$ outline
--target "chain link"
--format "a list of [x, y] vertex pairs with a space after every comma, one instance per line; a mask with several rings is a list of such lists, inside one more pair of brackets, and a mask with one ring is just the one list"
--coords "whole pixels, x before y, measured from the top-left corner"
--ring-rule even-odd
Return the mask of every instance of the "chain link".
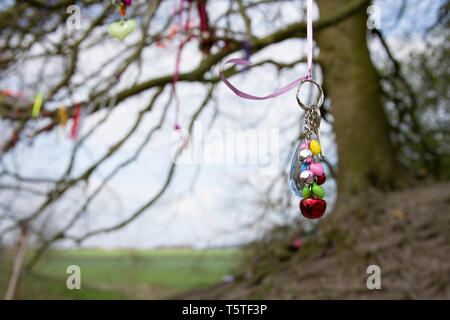
[[304, 133], [306, 138], [309, 139], [311, 138], [312, 134], [317, 135], [319, 130], [321, 118], [320, 111], [318, 107], [316, 106], [311, 106], [307, 111], [305, 116], [304, 129]]
[[[321, 145], [320, 127], [321, 117], [320, 111], [319, 107], [315, 106], [311, 106], [306, 112], [304, 126], [304, 132], [306, 140], [310, 140], [315, 136], [314, 138], [318, 140], [319, 144]], [[323, 147], [320, 152], [321, 157], [324, 158], [323, 149]]]

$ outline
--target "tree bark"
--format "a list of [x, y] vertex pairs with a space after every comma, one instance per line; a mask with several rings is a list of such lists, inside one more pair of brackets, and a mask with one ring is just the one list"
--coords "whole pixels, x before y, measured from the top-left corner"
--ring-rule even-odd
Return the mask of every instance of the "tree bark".
[[[334, 120], [334, 128], [338, 152], [338, 172], [337, 176], [338, 194], [338, 204], [340, 199], [360, 193], [371, 187], [383, 190], [395, 188], [401, 180], [400, 169], [389, 135], [389, 126], [382, 106], [381, 89], [378, 76], [375, 68], [372, 63], [367, 45], [366, 8], [362, 8], [359, 12], [333, 26], [320, 31], [315, 35], [320, 51], [319, 59], [323, 69], [324, 86], [331, 101], [331, 110]], [[352, 2], [348, 0], [317, 0], [321, 16], [325, 16]]]

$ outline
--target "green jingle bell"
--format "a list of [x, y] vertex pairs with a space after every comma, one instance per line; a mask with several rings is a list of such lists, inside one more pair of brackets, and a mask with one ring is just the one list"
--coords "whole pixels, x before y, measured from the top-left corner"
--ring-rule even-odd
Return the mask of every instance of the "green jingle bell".
[[320, 198], [323, 198], [325, 194], [324, 190], [321, 186], [317, 185], [318, 184], [314, 182], [313, 184], [312, 182], [312, 193], [316, 196]]
[[303, 198], [307, 199], [308, 198], [311, 196], [311, 189], [309, 185], [308, 185], [304, 187], [302, 191]]

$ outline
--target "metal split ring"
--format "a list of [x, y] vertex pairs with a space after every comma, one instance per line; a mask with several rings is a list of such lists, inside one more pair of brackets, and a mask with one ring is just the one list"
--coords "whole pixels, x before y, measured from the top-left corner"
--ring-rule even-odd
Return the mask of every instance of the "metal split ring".
[[[313, 107], [315, 107], [320, 108], [323, 103], [324, 99], [324, 95], [322, 87], [315, 81], [311, 79], [305, 79], [300, 82], [297, 88], [296, 99], [301, 108], [307, 111]], [[299, 93], [300, 95], [300, 89], [303, 83], [305, 83], [306, 82], [310, 82], [316, 85], [320, 92], [319, 95], [317, 103], [315, 105], [309, 106], [304, 105], [300, 100]]]

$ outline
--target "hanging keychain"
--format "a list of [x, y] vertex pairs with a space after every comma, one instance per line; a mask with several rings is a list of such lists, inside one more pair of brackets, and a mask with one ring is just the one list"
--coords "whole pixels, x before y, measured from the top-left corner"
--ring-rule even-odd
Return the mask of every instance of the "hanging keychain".
[[[321, 116], [320, 109], [324, 99], [323, 91], [320, 85], [312, 79], [305, 79], [298, 85], [296, 97], [299, 105], [306, 113], [304, 123], [304, 133], [305, 141], [299, 145], [293, 157], [291, 166], [290, 177], [290, 183], [292, 189], [296, 195], [303, 198], [300, 202], [300, 209], [303, 216], [310, 219], [320, 218], [324, 213], [326, 209], [326, 201], [322, 199], [325, 194], [324, 190], [321, 185], [326, 181], [323, 166], [319, 163], [320, 159], [324, 159], [323, 151], [321, 146], [320, 129]], [[307, 106], [302, 103], [299, 96], [301, 87], [305, 82], [309, 82], [315, 85], [319, 90], [319, 96], [315, 105]]]
[[[319, 162], [324, 157], [321, 145], [320, 132], [320, 123], [321, 119], [320, 108], [324, 100], [324, 96], [323, 91], [320, 85], [312, 79], [313, 53], [313, 4], [312, 0], [307, 0], [307, 61], [308, 71], [307, 75], [296, 80], [270, 94], [263, 96], [255, 96], [244, 92], [233, 86], [225, 76], [221, 70], [219, 74], [222, 80], [235, 94], [244, 99], [257, 100], [264, 100], [274, 98], [287, 92], [297, 86], [297, 92], [296, 96], [298, 104], [306, 112], [304, 128], [305, 141], [299, 145], [295, 152], [291, 165], [290, 178], [291, 188], [298, 197], [304, 197], [300, 202], [300, 209], [303, 216], [310, 219], [316, 219], [322, 217], [326, 209], [326, 202], [322, 199], [325, 194], [324, 190], [321, 185], [325, 182], [326, 178], [323, 167]], [[317, 102], [311, 106], [307, 106], [301, 102], [299, 95], [301, 87], [306, 81], [316, 86], [319, 90], [319, 96]], [[243, 59], [229, 59], [224, 65], [231, 63], [244, 66], [249, 66], [250, 62]]]

